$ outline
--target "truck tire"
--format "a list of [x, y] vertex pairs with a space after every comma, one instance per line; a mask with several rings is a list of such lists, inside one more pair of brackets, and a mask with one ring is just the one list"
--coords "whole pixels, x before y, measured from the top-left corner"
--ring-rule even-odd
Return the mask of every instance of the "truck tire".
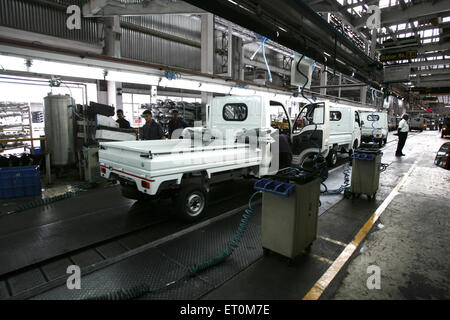
[[206, 211], [207, 201], [207, 196], [208, 194], [206, 190], [202, 185], [198, 184], [190, 184], [183, 186], [176, 197], [176, 207], [179, 218], [187, 222], [193, 222], [198, 220], [203, 217]]
[[331, 149], [326, 159], [327, 163], [328, 166], [331, 167], [335, 166], [337, 162], [337, 154], [336, 150], [332, 149]]

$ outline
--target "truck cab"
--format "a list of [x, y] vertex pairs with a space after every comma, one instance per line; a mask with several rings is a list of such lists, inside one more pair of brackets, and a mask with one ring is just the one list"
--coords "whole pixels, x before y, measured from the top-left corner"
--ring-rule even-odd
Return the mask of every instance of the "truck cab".
[[[276, 100], [261, 96], [229, 96], [214, 98], [207, 108], [207, 126], [213, 134], [218, 133], [231, 140], [237, 135], [252, 131], [265, 132], [272, 136], [279, 134], [287, 135], [292, 147], [292, 166], [301, 166], [305, 159], [320, 152], [325, 158], [328, 154], [329, 150], [329, 106], [327, 102], [305, 104], [297, 115], [291, 108], [286, 108], [284, 104]], [[271, 151], [278, 146], [274, 143], [271, 147]], [[294, 117], [290, 117], [293, 112]]]

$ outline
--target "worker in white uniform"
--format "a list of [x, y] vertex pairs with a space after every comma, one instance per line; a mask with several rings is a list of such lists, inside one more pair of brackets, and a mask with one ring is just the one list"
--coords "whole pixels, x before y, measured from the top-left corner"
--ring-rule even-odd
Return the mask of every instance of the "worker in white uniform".
[[402, 119], [399, 123], [398, 128], [398, 136], [399, 138], [396, 152], [396, 156], [398, 157], [406, 155], [402, 153], [402, 151], [406, 141], [409, 130], [408, 120], [409, 118], [407, 114], [403, 115]]

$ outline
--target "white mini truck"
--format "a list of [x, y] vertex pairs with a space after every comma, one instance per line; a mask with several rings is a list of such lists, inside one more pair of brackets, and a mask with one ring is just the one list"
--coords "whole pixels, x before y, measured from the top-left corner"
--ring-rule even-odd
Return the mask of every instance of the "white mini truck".
[[240, 177], [261, 177], [278, 173], [279, 149], [278, 133], [286, 134], [290, 138], [293, 155], [293, 166], [301, 164], [307, 158], [320, 152], [325, 158], [334, 148], [330, 142], [329, 125], [330, 107], [327, 102], [308, 104], [302, 108], [296, 119], [292, 121], [285, 107], [279, 102], [260, 96], [227, 96], [212, 99], [211, 104], [207, 106], [207, 120], [206, 127], [185, 128], [182, 133], [183, 139], [140, 141], [108, 142], [101, 143], [99, 154], [101, 174], [104, 178], [120, 181], [123, 196], [137, 200], [155, 198], [172, 198], [175, 202], [180, 217], [188, 221], [195, 221], [203, 216], [207, 204], [208, 192], [212, 184]]
[[373, 142], [378, 143], [380, 147], [383, 147], [387, 142], [388, 133], [389, 129], [388, 124], [388, 117], [386, 112], [372, 112], [361, 112], [362, 126], [362, 142]]

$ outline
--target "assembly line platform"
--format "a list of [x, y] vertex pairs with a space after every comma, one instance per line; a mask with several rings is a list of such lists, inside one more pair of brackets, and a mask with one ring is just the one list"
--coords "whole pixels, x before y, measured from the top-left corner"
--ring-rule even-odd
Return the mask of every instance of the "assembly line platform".
[[[232, 182], [233, 188], [229, 186], [216, 190], [206, 218], [198, 224], [186, 225], [164, 220], [164, 213], [170, 210], [170, 203], [155, 204], [154, 214], [146, 211], [137, 203], [119, 197], [114, 187], [90, 192], [49, 206], [7, 218], [16, 223], [2, 224], [0, 255], [5, 263], [0, 281], [0, 299], [28, 298], [40, 300], [53, 299], [93, 299], [144, 284], [150, 288], [160, 288], [173, 281], [182, 279], [161, 290], [143, 295], [138, 299], [247, 299], [298, 300], [303, 298], [320, 299], [449, 299], [450, 277], [448, 235], [449, 190], [450, 172], [434, 166], [433, 161], [437, 151], [445, 140], [438, 137], [436, 131], [428, 131], [420, 134], [411, 134], [404, 150], [406, 157], [395, 157], [396, 141], [394, 135], [384, 148], [382, 162], [390, 165], [381, 175], [379, 189], [375, 200], [370, 201], [364, 196], [357, 199], [346, 199], [341, 195], [321, 196], [317, 238], [309, 251], [291, 260], [274, 253], [264, 255], [261, 245], [261, 205], [257, 196], [253, 205], [254, 211], [239, 246], [226, 261], [191, 277], [183, 278], [191, 266], [214, 257], [225, 248], [235, 233], [249, 197], [253, 191], [250, 183]], [[81, 262], [81, 289], [69, 290], [66, 285], [65, 265]], [[366, 283], [369, 275], [366, 268], [371, 265], [377, 265], [381, 271], [381, 289], [368, 289]], [[343, 166], [330, 170], [330, 177], [326, 183], [330, 189], [339, 187], [343, 180]], [[339, 266], [336, 274], [330, 273], [330, 266]], [[27, 229], [20, 230], [19, 223], [27, 223]], [[354, 250], [348, 258], [345, 254], [353, 245]], [[113, 212], [119, 212], [108, 217], [102, 210]], [[22, 240], [16, 250], [12, 241]], [[22, 255], [15, 258], [20, 248], [25, 248]], [[87, 204], [93, 204], [95, 210], [87, 210]], [[126, 212], [129, 207], [136, 209], [134, 213]], [[82, 212], [87, 211], [79, 216], [75, 214], [76, 210]]]

